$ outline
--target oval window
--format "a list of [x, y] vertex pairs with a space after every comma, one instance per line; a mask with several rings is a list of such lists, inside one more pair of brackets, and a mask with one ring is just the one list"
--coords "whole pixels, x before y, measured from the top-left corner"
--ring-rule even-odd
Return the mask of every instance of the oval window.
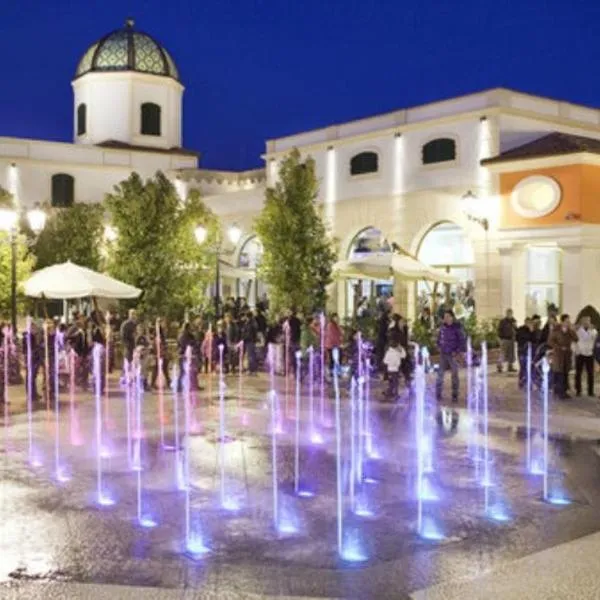
[[531, 176], [522, 180], [515, 186], [511, 195], [511, 206], [516, 213], [526, 218], [535, 218], [547, 215], [554, 211], [560, 203], [561, 197], [561, 190], [559, 185], [553, 178], [542, 176]]

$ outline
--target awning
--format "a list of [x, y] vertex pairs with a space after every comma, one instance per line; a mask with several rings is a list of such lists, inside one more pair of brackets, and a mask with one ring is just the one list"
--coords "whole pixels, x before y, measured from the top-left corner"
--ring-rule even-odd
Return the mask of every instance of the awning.
[[347, 279], [357, 279], [386, 280], [394, 278], [407, 281], [416, 281], [425, 280], [451, 284], [459, 281], [455, 276], [421, 262], [414, 257], [402, 251], [386, 253], [367, 253], [349, 260], [336, 262], [333, 269], [335, 275]]
[[68, 262], [51, 266], [36, 272], [25, 282], [24, 287], [26, 296], [53, 299], [69, 299], [89, 297], [94, 297], [116, 299], [131, 299], [139, 297], [142, 290], [106, 275], [94, 271], [85, 267], [80, 266], [68, 261]]

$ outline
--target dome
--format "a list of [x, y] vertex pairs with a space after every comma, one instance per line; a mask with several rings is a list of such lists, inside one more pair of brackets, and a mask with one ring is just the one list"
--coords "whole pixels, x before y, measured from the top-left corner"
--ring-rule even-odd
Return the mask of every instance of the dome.
[[105, 36], [88, 48], [78, 64], [75, 76], [76, 78], [90, 72], [107, 72], [130, 71], [169, 77], [179, 81], [179, 75], [174, 62], [168, 52], [148, 34], [134, 30], [134, 20], [128, 19], [123, 28], [114, 31]]

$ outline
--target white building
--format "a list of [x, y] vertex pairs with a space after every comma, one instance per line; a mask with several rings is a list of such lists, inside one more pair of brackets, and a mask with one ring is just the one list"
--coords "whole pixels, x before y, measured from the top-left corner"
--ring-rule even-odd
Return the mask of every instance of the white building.
[[[595, 241], [600, 231], [600, 209], [594, 208], [594, 194], [600, 191], [600, 144], [600, 111], [504, 89], [495, 89], [268, 141], [264, 156], [266, 168], [243, 172], [210, 171], [198, 168], [198, 155], [182, 147], [182, 88], [174, 61], [163, 47], [130, 23], [102, 38], [83, 54], [73, 80], [73, 144], [0, 137], [0, 182], [24, 207], [46, 202], [59, 207], [75, 202], [96, 202], [134, 170], [146, 178], [159, 169], [173, 178], [182, 196], [191, 188], [198, 188], [225, 226], [236, 222], [245, 234], [228, 259], [236, 266], [251, 268], [260, 256], [260, 244], [252, 232], [253, 221], [262, 206], [265, 188], [276, 180], [279, 161], [294, 147], [315, 159], [320, 180], [320, 200], [332, 233], [339, 241], [340, 260], [356, 252], [385, 247], [394, 242], [424, 261], [455, 273], [462, 283], [452, 292], [462, 297], [472, 289], [479, 315], [492, 316], [512, 305], [519, 320], [528, 312], [544, 312], [549, 301], [574, 314], [586, 304], [600, 305], [600, 291], [595, 283], [600, 269], [600, 245]], [[396, 284], [394, 290], [399, 309], [414, 317], [418, 294], [433, 292], [424, 284]], [[333, 302], [341, 313], [350, 311], [357, 285], [339, 281], [334, 287]], [[222, 292], [256, 297], [260, 285], [225, 278]], [[393, 282], [362, 283], [361, 294], [369, 294]], [[463, 198], [469, 190], [476, 196], [468, 201]]]

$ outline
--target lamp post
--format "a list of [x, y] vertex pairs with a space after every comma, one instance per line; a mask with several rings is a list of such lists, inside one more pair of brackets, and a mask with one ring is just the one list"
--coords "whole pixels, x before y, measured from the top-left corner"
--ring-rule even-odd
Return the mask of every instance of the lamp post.
[[487, 207], [483, 204], [481, 199], [476, 196], [470, 189], [462, 197], [463, 211], [468, 220], [478, 224], [483, 228], [485, 239], [485, 261], [486, 283], [486, 299], [488, 310], [491, 310], [490, 275], [489, 260], [489, 220], [486, 213]]
[[[10, 269], [11, 275], [11, 324], [13, 333], [16, 333], [17, 323], [17, 236], [19, 228], [19, 222], [20, 214], [16, 209], [8, 207], [0, 208], [0, 230], [4, 231], [9, 235], [11, 265]], [[36, 236], [42, 231], [45, 226], [46, 220], [46, 214], [37, 206], [25, 213], [29, 226]]]
[[[216, 266], [215, 283], [215, 294], [214, 298], [215, 308], [215, 316], [218, 320], [220, 316], [220, 260], [223, 247], [220, 227], [217, 231], [217, 237], [214, 244], [210, 249], [215, 255]], [[236, 247], [242, 235], [242, 230], [234, 223], [228, 229], [227, 233], [229, 241]], [[208, 235], [208, 229], [203, 225], [198, 225], [194, 231], [195, 237], [198, 244], [201, 245], [205, 243]]]

